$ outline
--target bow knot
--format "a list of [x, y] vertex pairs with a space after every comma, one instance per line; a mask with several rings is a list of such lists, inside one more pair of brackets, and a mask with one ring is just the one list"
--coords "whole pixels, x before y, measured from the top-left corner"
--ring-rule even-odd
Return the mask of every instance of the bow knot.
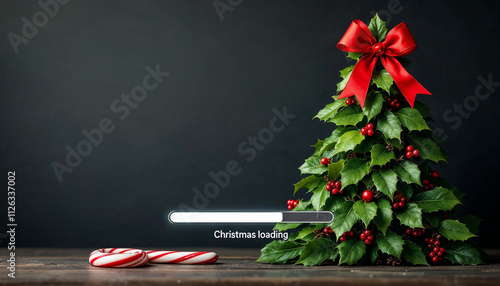
[[372, 46], [372, 52], [377, 56], [382, 56], [385, 50], [385, 43], [383, 42], [379, 42]]
[[432, 95], [421, 84], [408, 73], [396, 58], [405, 56], [413, 52], [417, 47], [409, 30], [404, 22], [398, 25], [388, 32], [384, 41], [377, 42], [366, 24], [358, 20], [354, 20], [351, 24], [342, 38], [337, 45], [340, 50], [348, 52], [355, 52], [364, 54], [359, 60], [353, 69], [350, 77], [344, 89], [337, 99], [345, 98], [355, 95], [362, 108], [363, 107], [376, 63], [380, 59], [384, 67], [390, 75], [412, 108], [417, 94], [425, 94]]

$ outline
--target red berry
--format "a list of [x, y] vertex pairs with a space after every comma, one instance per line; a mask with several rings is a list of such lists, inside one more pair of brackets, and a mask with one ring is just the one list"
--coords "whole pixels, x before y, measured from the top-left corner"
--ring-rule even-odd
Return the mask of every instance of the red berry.
[[406, 230], [406, 234], [409, 235], [413, 234], [412, 233], [412, 229], [411, 228], [407, 228]]
[[340, 181], [338, 181], [334, 183], [335, 187], [340, 188], [341, 188], [342, 185]]
[[435, 252], [439, 252], [440, 250], [440, 248], [438, 247], [434, 247], [433, 250]]
[[328, 158], [324, 157], [321, 159], [321, 164], [325, 166], [328, 165], [328, 160], [329, 162]]
[[373, 129], [368, 129], [366, 132], [367, 135], [371, 137], [372, 136], [373, 136], [375, 132], [374, 133]]
[[415, 157], [419, 157], [419, 150], [414, 150], [413, 153], [414, 158]]
[[366, 236], [363, 232], [360, 236], [361, 241], [362, 240], [365, 240], [366, 238]]
[[399, 208], [403, 208], [404, 206], [404, 202], [399, 202], [398, 204]]
[[343, 189], [339, 189], [338, 194], [343, 194], [344, 192], [344, 190]]
[[369, 240], [373, 240], [374, 238], [374, 236], [372, 235], [370, 235], [366, 238]]
[[410, 159], [413, 157], [413, 153], [411, 152], [407, 152], [406, 155], [407, 158]]
[[427, 245], [428, 248], [432, 248], [432, 245], [430, 244]]
[[292, 202], [292, 200], [288, 200], [287, 203], [289, 206]]
[[332, 194], [337, 195], [339, 193], [339, 189], [337, 188], [333, 188], [332, 193]]
[[392, 100], [392, 98], [388, 97], [386, 99], [387, 102], [391, 102]]
[[351, 99], [347, 98], [349, 99], [346, 99], [345, 103], [347, 104], [345, 105], [351, 105], [352, 104]]
[[429, 238], [425, 238], [424, 241], [425, 243], [429, 243]]
[[400, 200], [400, 202], [404, 203], [405, 201], [406, 203], [406, 198], [404, 197], [403, 196]]
[[372, 201], [374, 196], [372, 191], [369, 190], [367, 190], [362, 193], [362, 197], [363, 201], [368, 202]]
[[367, 129], [366, 128], [362, 128], [361, 130], [361, 134], [364, 136], [366, 136], [367, 132]]
[[429, 257], [433, 257], [437, 255], [436, 254], [435, 252], [430, 252], [429, 255]]
[[[349, 234], [351, 237], [354, 236], [354, 232], [352, 231], [350, 231]], [[443, 249], [444, 249], [444, 248], [443, 247]], [[443, 251], [444, 253], [444, 250]]]
[[334, 185], [327, 184], [326, 189], [328, 191], [332, 191], [334, 187], [332, 186]]
[[394, 107], [394, 106], [398, 103], [394, 100], [390, 102], [390, 106]]
[[298, 201], [297, 200], [293, 202], [293, 207], [296, 207], [298, 205]]
[[367, 239], [363, 242], [365, 242], [365, 244], [369, 245], [373, 242], [372, 241]]
[[438, 256], [434, 256], [432, 259], [433, 262], [438, 262], [438, 258], [439, 260]]
[[439, 172], [435, 170], [436, 171], [432, 171], [432, 177], [435, 178], [439, 178], [440, 177], [440, 173]]
[[399, 208], [399, 204], [398, 203], [394, 203], [393, 206], [394, 210], [395, 209]]
[[369, 129], [373, 129], [374, 127], [375, 126], [371, 123], [367, 124], [366, 128]]
[[431, 190], [435, 188], [435, 185], [431, 183], [431, 184], [428, 185], [429, 190]]
[[437, 239], [434, 243], [435, 246], [439, 246], [440, 244], [440, 243]]
[[440, 250], [440, 252], [445, 253], [446, 252], [445, 248], [441, 247]]
[[395, 105], [396, 108], [400, 108], [401, 104], [400, 106], [400, 103], [396, 103], [396, 107]]
[[345, 241], [346, 238], [343, 236], [341, 236], [339, 240], [342, 242]]
[[425, 180], [422, 180], [422, 184], [425, 185], [429, 184], [429, 181], [427, 179], [423, 179]]
[[436, 241], [436, 240], [432, 238], [429, 240], [430, 244], [434, 244]]
[[414, 151], [414, 149], [412, 145], [410, 145], [406, 147], [406, 149], [409, 153], [410, 152]]
[[370, 235], [371, 233], [371, 231], [369, 230], [365, 230], [363, 233], [366, 235]]
[[441, 252], [437, 252], [437, 256], [442, 256], [444, 254]]
[[292, 208], [291, 204], [290, 206], [289, 204], [287, 208], [289, 209], [287, 210], [289, 210], [293, 209]]
[[412, 236], [415, 237], [419, 236], [419, 235], [418, 231], [413, 231]]

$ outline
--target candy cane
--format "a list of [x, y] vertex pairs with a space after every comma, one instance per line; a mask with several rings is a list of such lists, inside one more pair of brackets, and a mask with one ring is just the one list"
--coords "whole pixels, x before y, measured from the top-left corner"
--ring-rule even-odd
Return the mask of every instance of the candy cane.
[[146, 253], [142, 250], [138, 249], [116, 248], [104, 248], [95, 250], [91, 253], [89, 257], [89, 261], [92, 266], [105, 267], [137, 267], [146, 265], [148, 261], [148, 257]]
[[171, 251], [167, 251], [147, 250], [146, 253], [149, 258], [149, 262], [154, 263], [162, 263], [185, 264], [208, 264], [216, 262], [218, 259], [218, 255], [213, 252], [187, 252]]

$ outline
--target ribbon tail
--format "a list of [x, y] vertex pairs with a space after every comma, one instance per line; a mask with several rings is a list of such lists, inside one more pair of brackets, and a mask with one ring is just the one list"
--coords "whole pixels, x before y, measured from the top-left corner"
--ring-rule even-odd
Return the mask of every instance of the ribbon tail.
[[433, 95], [428, 91], [414, 78], [406, 71], [399, 61], [392, 57], [382, 57], [381, 59], [383, 64], [385, 68], [391, 76], [403, 95], [413, 109], [415, 100], [417, 94], [422, 94]]
[[373, 54], [369, 54], [362, 57], [355, 66], [345, 87], [338, 98], [339, 99], [346, 98], [355, 95], [361, 107], [363, 108], [366, 98], [367, 93], [371, 80], [372, 75], [377, 59]]

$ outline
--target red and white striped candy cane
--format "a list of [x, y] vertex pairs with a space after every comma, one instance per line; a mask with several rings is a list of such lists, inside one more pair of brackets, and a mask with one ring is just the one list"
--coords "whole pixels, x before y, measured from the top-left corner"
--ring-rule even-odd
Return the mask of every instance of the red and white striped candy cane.
[[101, 248], [103, 249], [98, 249], [92, 252], [89, 257], [89, 261], [92, 266], [105, 267], [137, 267], [146, 265], [148, 261], [148, 257], [146, 253], [142, 250], [138, 249], [118, 248]]
[[213, 252], [190, 252], [168, 251], [146, 250], [146, 252], [149, 258], [149, 262], [154, 263], [162, 263], [185, 264], [208, 264], [216, 262], [218, 259], [218, 255]]

